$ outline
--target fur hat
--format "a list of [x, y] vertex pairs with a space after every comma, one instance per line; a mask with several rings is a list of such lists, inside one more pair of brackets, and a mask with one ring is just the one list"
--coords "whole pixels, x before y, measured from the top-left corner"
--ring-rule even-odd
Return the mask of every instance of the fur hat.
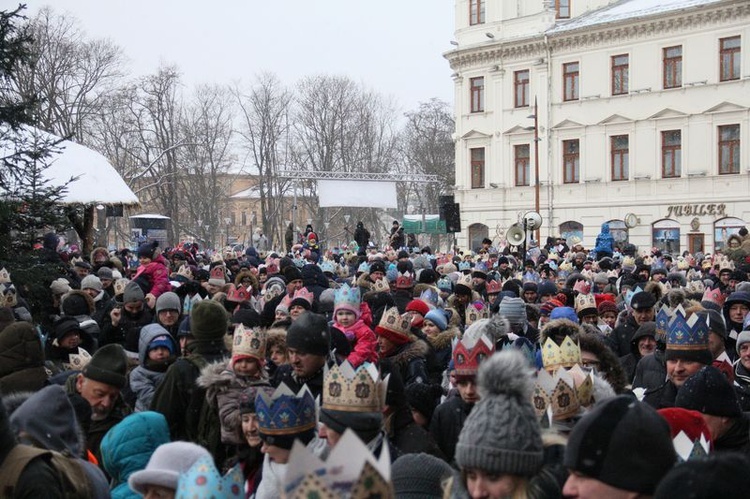
[[478, 382], [481, 399], [474, 407], [465, 422], [457, 443], [455, 458], [461, 469], [473, 468], [497, 475], [505, 474], [531, 476], [537, 473], [543, 463], [544, 455], [540, 429], [531, 400], [533, 388], [532, 371], [523, 355], [517, 350], [506, 350], [495, 354], [479, 367]]
[[62, 310], [64, 315], [72, 316], [89, 315], [94, 314], [95, 306], [93, 300], [87, 293], [79, 290], [74, 290], [62, 296]]
[[194, 338], [200, 340], [221, 340], [227, 334], [228, 318], [228, 313], [220, 303], [212, 300], [204, 300], [195, 304], [191, 310], [190, 321], [190, 331]]

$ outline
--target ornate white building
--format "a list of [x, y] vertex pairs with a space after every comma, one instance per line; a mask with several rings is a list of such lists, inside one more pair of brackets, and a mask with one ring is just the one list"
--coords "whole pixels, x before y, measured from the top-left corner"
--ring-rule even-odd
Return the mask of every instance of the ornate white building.
[[610, 222], [617, 240], [627, 240], [642, 249], [657, 246], [675, 254], [684, 250], [710, 252], [723, 246], [727, 236], [746, 224], [750, 215], [750, 0], [456, 0], [456, 27], [454, 49], [444, 54], [455, 74], [456, 168], [455, 202], [461, 205], [462, 232], [457, 234], [459, 246], [475, 248], [487, 236], [496, 241], [526, 212], [538, 209], [544, 220], [540, 233], [542, 245], [548, 236], [582, 237], [584, 246], [591, 248], [603, 222]]

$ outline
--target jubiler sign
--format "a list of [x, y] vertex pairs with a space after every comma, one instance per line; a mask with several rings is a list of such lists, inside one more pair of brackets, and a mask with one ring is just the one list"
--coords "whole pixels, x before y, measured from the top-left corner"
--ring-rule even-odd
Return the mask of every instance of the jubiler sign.
[[677, 217], [688, 216], [703, 216], [707, 215], [712, 216], [724, 216], [725, 214], [726, 204], [687, 204], [685, 205], [671, 205], [667, 207], [668, 211], [666, 217], [669, 218], [673, 216]]

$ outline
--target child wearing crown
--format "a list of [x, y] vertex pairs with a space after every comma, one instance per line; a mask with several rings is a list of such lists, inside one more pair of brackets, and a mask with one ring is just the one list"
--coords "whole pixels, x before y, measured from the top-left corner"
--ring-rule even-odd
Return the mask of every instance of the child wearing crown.
[[344, 333], [352, 348], [351, 352], [346, 359], [355, 368], [366, 362], [376, 362], [378, 358], [377, 353], [377, 339], [371, 327], [372, 317], [368, 304], [360, 301], [359, 288], [350, 288], [346, 283], [336, 290], [334, 297], [334, 320], [333, 325]]
[[266, 334], [265, 330], [246, 328], [243, 324], [238, 324], [235, 329], [232, 346], [232, 356], [230, 362], [222, 361], [208, 365], [202, 371], [197, 381], [198, 385], [206, 389], [206, 397], [210, 405], [218, 411], [221, 428], [221, 442], [230, 445], [240, 445], [244, 440], [240, 432], [241, 426], [240, 421], [239, 402], [242, 392], [250, 386], [268, 386], [269, 382], [265, 366]]

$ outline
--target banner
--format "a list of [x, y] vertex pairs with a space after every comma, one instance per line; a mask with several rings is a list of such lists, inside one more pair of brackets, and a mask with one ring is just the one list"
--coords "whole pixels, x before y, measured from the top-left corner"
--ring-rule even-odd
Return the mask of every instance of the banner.
[[396, 182], [348, 180], [317, 180], [319, 207], [354, 207], [377, 208], [397, 208]]

